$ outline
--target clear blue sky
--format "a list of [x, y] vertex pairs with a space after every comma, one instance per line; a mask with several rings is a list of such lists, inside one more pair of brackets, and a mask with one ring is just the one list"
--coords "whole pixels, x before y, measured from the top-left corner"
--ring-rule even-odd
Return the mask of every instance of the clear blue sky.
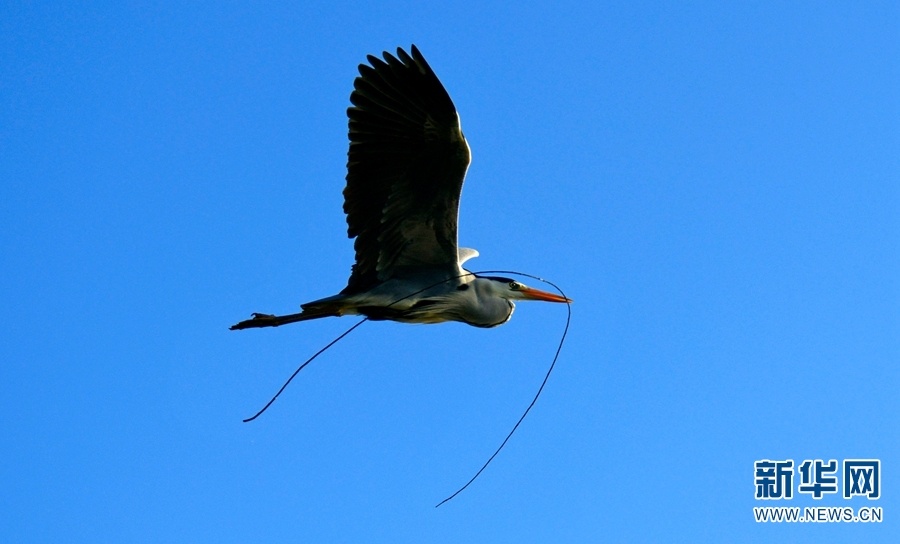
[[[900, 401], [900, 9], [895, 2], [679, 3], [552, 2], [538, 9], [494, 3], [324, 2], [319, 7], [224, 2], [160, 5], [5, 2], [0, 10], [0, 294], [0, 413], [0, 542], [897, 542], [900, 537]], [[347, 146], [345, 111], [357, 65], [369, 54], [416, 43], [449, 90], [474, 155], [462, 200], [460, 241], [481, 251], [472, 269], [515, 269], [552, 279], [575, 300], [569, 338], [543, 396], [507, 447], [471, 489], [437, 510], [433, 506], [467, 480], [493, 450], [528, 403], [552, 358], [567, 315], [562, 305], [521, 303], [511, 322], [497, 329], [367, 323], [303, 371], [270, 411], [252, 424], [240, 423], [268, 399], [298, 364], [354, 322], [336, 318], [275, 329], [229, 332], [228, 326], [256, 311], [285, 313], [344, 287], [353, 255], [341, 209]], [[882, 499], [826, 497], [817, 506], [883, 506], [883, 524], [758, 524], [753, 521], [755, 459], [873, 458], [882, 460]], [[815, 501], [799, 496], [778, 506], [808, 506]]]

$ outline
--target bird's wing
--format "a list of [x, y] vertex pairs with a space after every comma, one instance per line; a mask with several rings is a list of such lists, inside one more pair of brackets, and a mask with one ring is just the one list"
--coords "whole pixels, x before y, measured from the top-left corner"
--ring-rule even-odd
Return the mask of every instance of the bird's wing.
[[361, 65], [350, 98], [353, 106], [348, 109], [350, 146], [348, 156], [347, 184], [344, 193], [349, 238], [355, 238], [356, 260], [345, 293], [363, 291], [398, 274], [405, 267], [458, 267], [457, 230], [459, 199], [470, 156], [455, 107], [447, 92], [414, 44], [410, 54], [398, 48], [396, 57], [384, 52], [384, 61], [371, 55], [367, 57], [370, 65]]

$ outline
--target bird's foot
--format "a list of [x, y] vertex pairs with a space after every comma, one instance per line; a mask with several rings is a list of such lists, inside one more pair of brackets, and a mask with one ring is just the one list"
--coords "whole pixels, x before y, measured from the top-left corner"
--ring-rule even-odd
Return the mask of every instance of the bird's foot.
[[238, 323], [230, 327], [230, 330], [239, 330], [249, 328], [253, 328], [273, 326], [277, 326], [279, 323], [276, 316], [271, 314], [256, 313], [252, 313], [252, 318]]

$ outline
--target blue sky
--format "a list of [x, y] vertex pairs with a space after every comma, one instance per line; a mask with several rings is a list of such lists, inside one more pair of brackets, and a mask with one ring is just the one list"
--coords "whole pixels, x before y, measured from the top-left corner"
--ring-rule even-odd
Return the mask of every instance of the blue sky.
[[[163, 5], [6, 2], [0, 10], [0, 231], [2, 254], [0, 501], [0, 540], [7, 542], [697, 542], [897, 542], [900, 289], [900, 10], [895, 3], [723, 3], [556, 2], [541, 9], [496, 3], [330, 2], [319, 6], [224, 2]], [[370, 53], [418, 45], [456, 102], [474, 156], [462, 197], [460, 242], [481, 251], [473, 270], [512, 269], [547, 277], [575, 300], [569, 337], [544, 394], [504, 451], [470, 489], [436, 511], [433, 506], [465, 482], [497, 446], [533, 396], [552, 358], [567, 315], [563, 306], [522, 302], [511, 322], [497, 329], [367, 323], [304, 370], [263, 418], [244, 424], [301, 362], [354, 322], [336, 318], [269, 330], [227, 331], [252, 311], [286, 313], [344, 287], [353, 255], [341, 209], [347, 146], [345, 111], [358, 64]], [[882, 499], [800, 497], [764, 505], [881, 506], [882, 524], [755, 524], [754, 460], [875, 458], [882, 460]]]

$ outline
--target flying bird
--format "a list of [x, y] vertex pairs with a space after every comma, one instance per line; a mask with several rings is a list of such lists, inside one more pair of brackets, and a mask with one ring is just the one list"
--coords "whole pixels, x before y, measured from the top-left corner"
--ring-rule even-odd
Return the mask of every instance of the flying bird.
[[564, 303], [572, 302], [566, 297], [535, 289], [507, 277], [477, 276], [463, 268], [463, 263], [479, 254], [476, 250], [458, 247], [458, 210], [462, 187], [470, 161], [470, 149], [462, 131], [459, 116], [449, 94], [414, 44], [409, 53], [398, 47], [396, 57], [384, 51], [383, 60], [369, 54], [368, 65], [362, 63], [350, 97], [348, 171], [343, 196], [349, 238], [354, 238], [355, 260], [347, 286], [339, 294], [301, 305], [302, 312], [288, 315], [252, 314], [252, 318], [232, 326], [231, 330], [272, 326], [333, 316], [361, 315], [371, 320], [390, 320], [407, 323], [461, 322], [478, 327], [495, 327], [509, 320], [519, 299]]

